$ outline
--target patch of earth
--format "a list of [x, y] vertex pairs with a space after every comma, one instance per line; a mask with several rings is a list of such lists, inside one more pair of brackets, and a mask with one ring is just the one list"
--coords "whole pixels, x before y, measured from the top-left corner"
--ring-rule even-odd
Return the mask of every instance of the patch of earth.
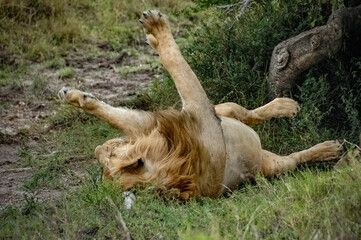
[[52, 112], [50, 107], [49, 100], [43, 99], [44, 100], [29, 97], [24, 90], [20, 90], [14, 89], [8, 86], [0, 87], [0, 100], [3, 104], [0, 108], [0, 116], [1, 120], [0, 127], [0, 133], [4, 135], [14, 136], [20, 131], [25, 129], [25, 130], [30, 128], [31, 123], [37, 122], [46, 118]]
[[0, 144], [0, 166], [17, 162], [19, 159], [18, 152], [20, 148], [19, 147], [17, 144]]
[[[15, 89], [10, 86], [0, 87], [0, 134], [12, 136], [17, 134], [20, 130], [29, 129], [32, 123], [37, 122], [44, 119], [50, 115], [56, 113], [54, 104], [57, 104], [57, 92], [64, 86], [81, 90], [92, 93], [100, 99], [111, 105], [119, 105], [119, 103], [125, 103], [134, 99], [139, 92], [144, 91], [152, 85], [152, 79], [159, 76], [157, 70], [151, 69], [143, 69], [142, 65], [157, 58], [149, 47], [141, 46], [136, 50], [140, 53], [139, 56], [131, 56], [126, 53], [121, 53], [113, 57], [109, 57], [109, 53], [105, 53], [90, 57], [84, 57], [84, 53], [74, 52], [70, 53], [65, 58], [66, 65], [74, 68], [75, 72], [74, 76], [70, 78], [59, 78], [57, 69], [47, 68], [42, 64], [36, 63], [32, 64], [32, 69], [23, 76], [21, 89]], [[133, 66], [137, 70], [127, 73], [118, 72], [116, 69], [123, 66]], [[34, 89], [34, 79], [42, 79], [45, 83], [41, 89]]]
[[[18, 167], [14, 164], [22, 159], [18, 155], [18, 151], [20, 150], [20, 146], [14, 142], [10, 144], [0, 144], [0, 211], [10, 205], [17, 207], [22, 205], [24, 202], [29, 201], [46, 202], [58, 199], [62, 196], [65, 191], [70, 192], [74, 191], [79, 184], [89, 177], [89, 174], [84, 166], [84, 159], [71, 157], [64, 163], [69, 165], [67, 172], [59, 176], [59, 180], [62, 188], [57, 188], [43, 187], [30, 192], [23, 187], [26, 181], [31, 181], [33, 175], [36, 171], [30, 167]], [[96, 160], [94, 159], [92, 164], [96, 164]], [[35, 141], [31, 141], [31, 144], [35, 144]]]
[[23, 183], [31, 177], [32, 173], [32, 168], [16, 168], [14, 169], [0, 169], [0, 210], [4, 208], [10, 204], [16, 206], [24, 201], [24, 197], [26, 193], [25, 191], [21, 190]]
[[31, 168], [15, 168], [9, 169], [0, 170], [0, 210], [5, 208], [9, 205], [15, 206], [19, 206], [29, 199], [33, 198], [33, 200], [40, 202], [44, 202], [59, 198], [62, 193], [60, 190], [54, 189], [48, 189], [46, 188], [37, 190], [36, 193], [29, 193], [23, 189], [23, 183], [28, 180], [31, 179], [33, 171]]
[[[78, 89], [92, 93], [102, 100], [110, 104], [117, 104], [132, 100], [138, 92], [151, 86], [153, 77], [158, 77], [158, 71], [153, 69], [145, 69], [141, 66], [147, 61], [152, 61], [155, 56], [148, 46], [140, 46], [137, 50], [140, 54], [136, 57], [123, 53], [110, 57], [109, 52], [92, 57], [84, 57], [85, 53], [72, 52], [65, 57], [66, 65], [74, 68], [75, 73], [73, 77], [66, 79], [59, 77], [56, 69], [47, 68], [41, 63], [32, 63], [31, 70], [22, 76], [22, 86], [18, 89], [8, 86], [0, 87], [0, 165], [0, 210], [9, 205], [18, 206], [25, 202], [29, 194], [22, 188], [25, 181], [30, 180], [34, 171], [30, 168], [19, 168], [16, 163], [22, 159], [17, 155], [21, 146], [12, 140], [21, 131], [28, 135], [29, 139], [33, 138], [32, 133], [25, 131], [35, 123], [40, 123], [51, 114], [55, 114], [58, 107], [57, 92], [64, 86]], [[76, 177], [72, 179], [63, 175], [60, 181], [71, 190], [75, 188], [87, 174], [81, 164], [75, 163], [70, 159], [71, 163], [75, 165], [72, 169]], [[45, 189], [38, 189], [34, 197], [38, 201], [42, 202], [55, 199], [62, 195], [62, 191], [58, 189]], [[115, 70], [123, 66], [133, 66], [135, 70], [124, 74]], [[40, 78], [46, 83], [40, 87], [35, 87], [35, 80]]]
[[[73, 79], [62, 79], [58, 77], [56, 71], [49, 69], [44, 69], [44, 73], [52, 84], [50, 89], [57, 92], [63, 87], [69, 87], [92, 93], [100, 99], [111, 105], [116, 105], [130, 101], [134, 99], [138, 93], [147, 89], [152, 85], [152, 79], [159, 76], [157, 70], [153, 69], [147, 69], [141, 68], [145, 63], [157, 59], [149, 46], [141, 46], [136, 50], [140, 52], [139, 56], [132, 56], [125, 52], [122, 52], [114, 57], [110, 57], [106, 55], [101, 55], [89, 57], [84, 57], [82, 53], [74, 52], [65, 57], [66, 66], [74, 67], [75, 75]], [[138, 70], [131, 72], [126, 72], [122, 73], [117, 71], [117, 67], [130, 66]]]

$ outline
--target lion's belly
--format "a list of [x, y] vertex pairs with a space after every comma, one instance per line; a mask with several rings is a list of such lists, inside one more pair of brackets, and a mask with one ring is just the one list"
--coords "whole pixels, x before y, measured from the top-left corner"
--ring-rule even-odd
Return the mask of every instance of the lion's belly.
[[261, 152], [262, 150], [260, 140], [258, 134], [253, 129], [239, 121], [226, 117], [222, 117], [222, 125], [225, 143], [226, 143], [226, 147], [227, 157], [225, 171], [223, 181], [223, 188], [221, 192], [222, 194], [228, 190], [232, 190], [238, 187], [240, 183], [247, 181], [255, 177], [259, 171], [261, 166]]

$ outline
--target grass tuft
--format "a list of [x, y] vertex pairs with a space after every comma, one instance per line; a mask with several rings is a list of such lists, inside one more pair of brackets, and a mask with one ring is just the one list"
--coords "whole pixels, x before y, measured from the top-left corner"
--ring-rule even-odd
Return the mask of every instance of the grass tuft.
[[65, 68], [65, 60], [63, 58], [57, 57], [55, 57], [52, 59], [44, 62], [44, 66], [48, 68], [59, 69], [63, 68], [64, 66]]
[[72, 67], [64, 67], [60, 69], [57, 72], [57, 76], [62, 79], [64, 79], [74, 77], [75, 73], [76, 73], [74, 68]]

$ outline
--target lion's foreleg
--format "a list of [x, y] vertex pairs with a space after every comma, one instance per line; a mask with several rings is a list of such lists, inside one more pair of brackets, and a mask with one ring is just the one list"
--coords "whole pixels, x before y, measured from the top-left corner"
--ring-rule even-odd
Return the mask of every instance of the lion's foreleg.
[[[207, 168], [203, 171], [199, 181], [205, 181], [209, 182], [212, 178], [214, 188], [208, 190], [208, 195], [217, 195], [220, 188], [224, 172], [226, 157], [226, 149], [220, 119], [216, 116], [213, 105], [209, 100], [197, 77], [183, 57], [172, 35], [166, 16], [157, 11], [149, 11], [144, 12], [140, 21], [143, 25], [145, 31], [150, 45], [156, 49], [161, 59], [162, 63], [173, 79], [179, 94], [182, 100], [183, 107], [182, 111], [191, 114], [193, 118], [189, 124], [193, 124], [195, 128], [199, 132], [193, 132], [194, 138], [198, 138], [203, 144], [207, 156], [202, 159], [194, 159], [194, 161], [200, 161], [209, 162]], [[210, 178], [207, 176], [213, 176]]]
[[143, 25], [149, 43], [158, 53], [164, 66], [172, 77], [182, 100], [183, 108], [188, 108], [188, 106], [202, 106], [201, 111], [209, 111], [211, 106], [205, 92], [196, 76], [188, 64], [183, 57], [172, 35], [167, 18], [167, 17], [158, 11], [149, 10], [149, 11], [144, 12], [140, 21]]
[[144, 131], [151, 126], [154, 122], [153, 114], [149, 112], [140, 111], [119, 107], [121, 108], [116, 108], [109, 105], [97, 99], [91, 94], [87, 93], [77, 90], [71, 90], [64, 88], [59, 91], [59, 98], [67, 103], [78, 107], [91, 114], [95, 115], [100, 118], [106, 121], [111, 125], [118, 129], [122, 130], [127, 135], [133, 135]]

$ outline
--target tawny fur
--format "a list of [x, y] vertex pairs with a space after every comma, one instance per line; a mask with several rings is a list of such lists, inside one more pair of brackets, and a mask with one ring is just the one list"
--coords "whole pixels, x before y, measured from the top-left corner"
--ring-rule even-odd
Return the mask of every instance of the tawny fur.
[[118, 181], [126, 190], [136, 186], [143, 186], [152, 185], [162, 189], [173, 190], [176, 197], [185, 200], [195, 196], [217, 197], [226, 192], [235, 189], [243, 182], [251, 181], [259, 172], [267, 177], [276, 176], [288, 170], [296, 169], [297, 164], [309, 161], [325, 161], [340, 157], [341, 145], [335, 141], [327, 141], [303, 151], [294, 153], [287, 156], [280, 156], [262, 149], [259, 137], [255, 131], [246, 125], [257, 124], [272, 118], [295, 116], [299, 110], [297, 102], [288, 98], [278, 98], [263, 106], [253, 110], [248, 110], [234, 103], [225, 103], [213, 106], [208, 99], [198, 79], [181, 54], [172, 36], [166, 16], [157, 11], [148, 11], [143, 13], [141, 20], [149, 43], [158, 53], [164, 66], [172, 76], [182, 101], [183, 106], [181, 111], [169, 110], [154, 112], [137, 111], [125, 108], [115, 108], [100, 101], [90, 94], [75, 90], [71, 90], [64, 88], [59, 92], [59, 97], [68, 103], [76, 106], [107, 121], [113, 126], [123, 131], [126, 135], [126, 139], [113, 139], [96, 148], [95, 155], [99, 162], [103, 167], [103, 179]]

